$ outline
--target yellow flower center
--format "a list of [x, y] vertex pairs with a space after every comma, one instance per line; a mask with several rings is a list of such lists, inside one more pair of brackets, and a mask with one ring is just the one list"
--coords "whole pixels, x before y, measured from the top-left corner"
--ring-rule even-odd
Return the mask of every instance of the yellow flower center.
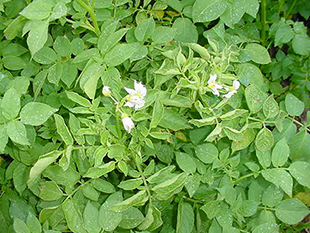
[[209, 85], [210, 89], [211, 88], [215, 86], [214, 82], [211, 82]]

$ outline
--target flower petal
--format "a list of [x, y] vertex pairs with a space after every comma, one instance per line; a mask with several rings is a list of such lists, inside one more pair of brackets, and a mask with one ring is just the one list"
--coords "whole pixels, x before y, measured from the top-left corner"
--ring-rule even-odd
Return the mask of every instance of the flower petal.
[[233, 82], [233, 86], [235, 90], [239, 89], [240, 85], [240, 82], [238, 80], [234, 80]]
[[128, 93], [131, 95], [134, 95], [136, 92], [136, 90], [124, 87], [124, 88], [127, 92]]

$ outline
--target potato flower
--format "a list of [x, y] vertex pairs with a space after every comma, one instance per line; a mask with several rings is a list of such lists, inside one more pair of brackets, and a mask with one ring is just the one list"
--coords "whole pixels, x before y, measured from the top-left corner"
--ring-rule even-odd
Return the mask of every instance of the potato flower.
[[210, 77], [207, 83], [209, 88], [211, 88], [213, 94], [219, 96], [220, 94], [218, 90], [218, 89], [222, 89], [223, 87], [223, 86], [216, 83], [217, 76], [216, 74], [214, 75], [210, 75]]
[[147, 90], [141, 82], [139, 84], [135, 79], [134, 81], [134, 89], [126, 88], [126, 87], [124, 88], [128, 93], [129, 94], [128, 101], [124, 106], [130, 107], [134, 107], [135, 109], [136, 110], [143, 107], [145, 104], [144, 98], [145, 98], [147, 91]]
[[231, 98], [236, 92], [237, 94], [237, 90], [238, 90], [240, 86], [240, 82], [236, 80], [233, 81], [233, 86], [229, 89], [230, 88], [225, 88], [225, 90], [230, 91], [226, 94], [222, 96], [226, 98]]
[[124, 127], [128, 134], [129, 133], [130, 133], [132, 128], [136, 127], [135, 126], [134, 123], [130, 117], [126, 116], [122, 118], [122, 122]]

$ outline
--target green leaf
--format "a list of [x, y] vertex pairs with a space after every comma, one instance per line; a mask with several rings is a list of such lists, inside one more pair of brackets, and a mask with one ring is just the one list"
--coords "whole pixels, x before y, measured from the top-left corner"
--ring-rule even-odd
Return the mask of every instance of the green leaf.
[[114, 170], [115, 168], [115, 163], [114, 161], [110, 161], [110, 162], [103, 165], [97, 167], [93, 167], [89, 168], [84, 177], [93, 178], [99, 178], [99, 177], [108, 173]]
[[283, 138], [279, 141], [278, 141], [273, 149], [272, 154], [272, 164], [276, 167], [282, 166], [286, 163], [290, 153], [290, 149], [287, 143], [285, 138]]
[[287, 224], [291, 224], [291, 225], [299, 223], [305, 217], [309, 214], [309, 210], [308, 209], [300, 200], [296, 199], [287, 199], [287, 200], [280, 201], [282, 202], [276, 207], [276, 209], [275, 213], [278, 219]]
[[24, 164], [20, 163], [19, 163], [17, 167], [14, 169], [13, 174], [13, 180], [15, 189], [17, 190], [20, 195], [21, 197], [23, 192], [26, 189], [27, 185], [27, 181], [29, 173], [29, 168], [27, 168]]
[[243, 217], [248, 217], [252, 216], [257, 212], [257, 208], [259, 204], [260, 203], [252, 200], [243, 200], [241, 205], [240, 207], [240, 211], [241, 215], [245, 216]]
[[263, 170], [262, 173], [263, 177], [268, 181], [281, 188], [287, 195], [292, 196], [293, 180], [289, 173], [284, 170], [274, 168], [272, 169]]
[[41, 64], [52, 64], [56, 62], [57, 58], [57, 56], [54, 50], [48, 47], [44, 46], [44, 47], [34, 54], [33, 59], [37, 62]]
[[46, 104], [41, 103], [37, 102], [30, 102], [23, 107], [20, 114], [21, 122], [27, 125], [37, 126], [41, 125], [47, 121], [49, 117], [53, 115], [58, 109], [53, 108]]
[[83, 186], [82, 191], [83, 195], [89, 199], [93, 201], [97, 202], [99, 197], [100, 193], [97, 192], [91, 184], [86, 184], [88, 185]]
[[[309, 144], [310, 138], [310, 134], [305, 130], [301, 129], [297, 134], [295, 134], [289, 143], [290, 151], [290, 158], [293, 160], [309, 156], [310, 146], [310, 142]], [[294, 124], [293, 123], [294, 129], [293, 131], [294, 133], [296, 128]]]
[[160, 26], [161, 27], [157, 27], [153, 32], [151, 38], [152, 39], [154, 43], [160, 44], [161, 43], [165, 43], [173, 40], [176, 34], [176, 29], [168, 27]]
[[110, 206], [112, 206], [122, 202], [123, 198], [121, 192], [116, 192], [112, 194], [108, 197], [108, 198], [101, 206], [99, 211], [99, 215], [98, 219], [99, 221], [99, 225], [106, 231], [112, 231], [116, 229], [116, 228], [120, 223], [122, 219], [122, 213], [117, 212], [113, 211], [110, 210]]
[[80, 86], [82, 90], [86, 93], [89, 98], [94, 99], [95, 97], [97, 86], [98, 79], [99, 79], [102, 74], [103, 70], [103, 68], [100, 64], [96, 63], [94, 63], [89, 66], [86, 67], [86, 68], [81, 75], [80, 82]]
[[194, 228], [194, 224], [195, 220], [194, 212], [192, 207], [189, 203], [183, 202], [181, 202], [178, 206], [178, 213], [177, 220], [176, 233], [185, 233], [192, 232]]
[[193, 158], [188, 154], [180, 152], [176, 152], [176, 161], [178, 165], [184, 172], [191, 173], [193, 174], [196, 170], [196, 164]]
[[232, 150], [235, 151], [241, 150], [248, 147], [251, 144], [255, 137], [255, 131], [252, 129], [245, 129], [247, 130], [243, 131], [241, 135], [243, 139], [239, 141], [233, 141], [232, 144]]
[[120, 188], [126, 190], [132, 190], [138, 188], [143, 182], [141, 178], [137, 178], [139, 179], [130, 179], [125, 181], [121, 181], [121, 183], [117, 186]]
[[266, 94], [261, 91], [256, 85], [249, 85], [245, 90], [245, 95], [247, 104], [250, 110], [253, 114], [258, 112], [263, 106], [263, 104], [266, 98]]
[[187, 43], [197, 43], [198, 39], [198, 32], [196, 27], [190, 19], [186, 18], [182, 18], [178, 17], [174, 22], [172, 28], [175, 28], [176, 30], [175, 40], [180, 42]]
[[279, 107], [277, 103], [274, 99], [272, 95], [268, 97], [265, 101], [263, 105], [263, 110], [264, 114], [266, 117], [267, 118], [272, 118], [278, 115], [279, 111]]
[[261, 64], [267, 64], [271, 62], [271, 59], [269, 54], [266, 48], [258, 44], [254, 43], [248, 43], [244, 50], [247, 52], [250, 57], [251, 60], [256, 63]]
[[135, 29], [134, 34], [138, 41], [143, 42], [147, 40], [152, 34], [155, 28], [155, 22], [153, 18], [152, 17], [150, 18], [145, 20], [138, 24], [138, 25]]
[[84, 222], [85, 224], [85, 228], [88, 232], [99, 233], [101, 229], [101, 228], [98, 221], [99, 211], [90, 201], [88, 201], [83, 213]]
[[293, 163], [292, 163], [289, 168], [289, 171], [291, 174], [300, 184], [309, 188], [310, 186], [310, 164], [306, 162], [301, 161], [297, 161]]
[[54, 116], [57, 132], [61, 137], [66, 144], [68, 145], [72, 145], [73, 143], [74, 142], [71, 134], [62, 116], [57, 114], [54, 114]]
[[18, 218], [15, 217], [14, 220], [13, 227], [16, 233], [31, 233], [30, 229], [28, 227], [25, 222], [24, 222]]
[[[115, 46], [123, 37], [129, 29], [128, 28], [125, 28], [121, 29], [108, 36], [105, 40], [104, 39], [102, 44], [100, 41], [99, 41], [98, 42], [99, 49], [102, 54], [105, 54]], [[101, 38], [98, 40], [100, 40], [103, 37], [99, 37]]]
[[66, 170], [64, 171], [62, 167], [59, 165], [53, 165], [48, 167], [44, 170], [43, 175], [53, 181], [60, 185], [68, 186], [72, 186], [76, 184], [79, 181], [80, 177], [79, 173], [74, 169], [70, 167]]
[[265, 191], [262, 196], [262, 203], [267, 206], [269, 207], [273, 207], [279, 204], [281, 200], [282, 200], [284, 195], [282, 190], [281, 190], [274, 185], [272, 183]]
[[26, 67], [26, 64], [24, 60], [19, 57], [10, 55], [8, 56], [6, 56], [2, 59], [4, 67], [10, 70], [20, 70]]
[[259, 225], [254, 228], [253, 233], [263, 233], [261, 232], [268, 233], [277, 233], [279, 232], [279, 228], [277, 224], [276, 223], [268, 222], [266, 223], [264, 223]]
[[3, 153], [6, 146], [8, 142], [8, 133], [7, 135], [6, 125], [0, 125], [0, 153]]
[[8, 123], [6, 129], [7, 127], [7, 133], [9, 137], [12, 141], [22, 145], [29, 145], [29, 140], [28, 142], [26, 127], [19, 121], [15, 120]]
[[27, 44], [31, 53], [32, 56], [42, 48], [46, 42], [48, 37], [48, 30], [49, 22], [50, 21], [46, 20], [42, 22], [41, 22], [33, 28], [30, 31], [27, 40]]
[[42, 228], [40, 223], [36, 216], [32, 213], [30, 212], [28, 215], [26, 223], [29, 228], [31, 232], [32, 233], [40, 233], [42, 232]]
[[262, 128], [257, 135], [255, 140], [255, 144], [257, 149], [263, 152], [270, 150], [274, 144], [274, 138], [272, 132], [268, 129], [266, 128]]
[[310, 40], [308, 36], [306, 35], [299, 34], [295, 34], [294, 39], [293, 37], [292, 45], [293, 49], [297, 54], [305, 56], [309, 56], [310, 52]]
[[290, 93], [288, 93], [285, 98], [285, 106], [287, 111], [289, 115], [293, 116], [297, 116], [301, 115], [304, 110], [305, 106], [305, 104], [292, 94]]
[[147, 183], [148, 182], [152, 184], [161, 182], [165, 180], [170, 173], [171, 171], [175, 169], [175, 166], [172, 165], [170, 166], [165, 167], [158, 171], [147, 179]]
[[2, 114], [5, 118], [9, 120], [13, 119], [17, 117], [20, 110], [20, 96], [14, 88], [11, 88], [7, 91], [6, 91], [2, 100], [1, 105]]
[[122, 215], [122, 219], [119, 225], [119, 227], [126, 229], [132, 229], [138, 226], [144, 220], [144, 216], [143, 215], [139, 209], [134, 207], [130, 207], [130, 208], [123, 212]]
[[58, 158], [58, 157], [64, 152], [55, 150], [55, 151], [50, 152], [43, 155], [39, 157], [39, 159], [30, 170], [29, 178], [27, 183], [30, 184], [38, 178], [44, 170]]
[[36, 19], [38, 20], [45, 19], [50, 15], [51, 11], [51, 9], [54, 5], [54, 1], [52, 0], [38, 0], [33, 2], [32, 2], [25, 8], [23, 10], [20, 14], [29, 19]]
[[190, 124], [188, 124], [186, 119], [180, 116], [180, 115], [169, 109], [165, 108], [164, 111], [163, 118], [160, 122], [159, 125], [163, 127], [171, 129], [174, 131], [176, 131], [184, 129], [188, 129], [192, 128]]
[[193, 11], [192, 13], [194, 22], [209, 22], [214, 20], [221, 16], [224, 12], [227, 6], [228, 5], [226, 1], [220, 0], [211, 0], [207, 1], [203, 0], [198, 0], [194, 3], [193, 7]]
[[161, 183], [153, 187], [152, 190], [156, 192], [156, 193], [165, 194], [174, 192], [176, 190], [184, 185], [187, 179], [187, 177], [186, 173], [182, 173]]
[[74, 200], [73, 199], [69, 199], [62, 203], [62, 209], [66, 219], [69, 229], [73, 231], [75, 233], [87, 233], [84, 227], [84, 224], [83, 219], [78, 207], [78, 203]]
[[156, 128], [156, 127], [159, 123], [162, 120], [164, 111], [164, 107], [161, 100], [159, 99], [158, 98], [155, 102], [152, 115], [152, 119], [150, 125], [151, 128]]
[[72, 55], [71, 54], [71, 44], [69, 40], [64, 36], [58, 36], [55, 41], [53, 47], [57, 54], [64, 57]]
[[56, 183], [52, 181], [45, 181], [47, 182], [40, 183], [39, 187], [40, 191], [39, 197], [43, 200], [46, 201], [51, 201], [56, 200], [62, 197], [63, 196], [63, 192], [62, 191]]
[[88, 60], [94, 57], [99, 56], [99, 50], [96, 48], [92, 48], [90, 49], [89, 49], [82, 51], [74, 58], [72, 62], [73, 64], [76, 63], [80, 63]]
[[66, 91], [66, 94], [69, 99], [85, 107], [91, 107], [92, 105], [89, 100], [85, 98], [74, 92], [68, 91]]
[[275, 37], [275, 45], [276, 47], [282, 44], [285, 44], [292, 40], [294, 36], [294, 33], [292, 29], [289, 24], [284, 23], [283, 22], [276, 32]]
[[121, 64], [132, 56], [136, 49], [132, 45], [128, 44], [118, 44], [110, 50], [106, 55], [104, 59], [108, 66], [117, 66]]
[[148, 200], [148, 196], [146, 190], [143, 190], [138, 192], [126, 200], [116, 204], [110, 207], [110, 210], [118, 212], [122, 212], [127, 210], [128, 209], [133, 206], [143, 206]]
[[140, 230], [146, 230], [150, 232], [154, 231], [155, 230], [160, 227], [163, 223], [161, 216], [161, 212], [155, 206], [151, 205], [150, 205], [148, 209], [147, 215], [146, 216], [144, 220], [138, 228]]
[[195, 150], [196, 154], [197, 157], [203, 162], [207, 164], [213, 163], [216, 158], [218, 157], [219, 152], [217, 148], [214, 144], [210, 143], [205, 143], [201, 145], [198, 145]]
[[189, 176], [187, 182], [185, 184], [185, 188], [186, 188], [190, 198], [191, 197], [195, 194], [195, 193], [199, 187], [200, 185], [201, 180], [200, 175], [199, 176], [196, 172], [194, 175]]

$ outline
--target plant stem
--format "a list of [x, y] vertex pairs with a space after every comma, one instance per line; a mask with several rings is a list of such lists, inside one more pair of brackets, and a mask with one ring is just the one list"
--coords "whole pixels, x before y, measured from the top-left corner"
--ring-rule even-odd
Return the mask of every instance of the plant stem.
[[152, 204], [152, 200], [151, 195], [146, 179], [140, 166], [136, 159], [134, 158], [135, 163], [140, 174], [144, 184], [146, 191], [148, 195], [148, 197], [150, 204]]
[[310, 128], [309, 130], [306, 126], [295, 119], [293, 117], [287, 116], [287, 117], [293, 121], [295, 123], [299, 125], [304, 128], [306, 128], [304, 129], [310, 133]]
[[234, 185], [240, 181], [247, 178], [257, 174], [258, 173], [250, 173], [248, 174], [243, 176], [237, 179], [234, 183]]
[[94, 11], [92, 7], [88, 5], [82, 0], [77, 0], [80, 5], [88, 12], [90, 16], [94, 26], [96, 35], [99, 36], [100, 34], [100, 32], [96, 16]]
[[69, 194], [63, 202], [67, 201], [67, 200], [73, 196], [79, 189], [92, 181], [92, 179], [89, 180], [82, 184], [74, 190], [74, 191]]
[[266, 0], [261, 0], [261, 21], [262, 27], [261, 36], [261, 40], [262, 44], [265, 44], [266, 36]]
[[295, 5], [297, 1], [298, 0], [294, 0], [294, 2], [293, 2], [285, 16], [285, 18], [288, 18], [292, 11], [295, 6]]

